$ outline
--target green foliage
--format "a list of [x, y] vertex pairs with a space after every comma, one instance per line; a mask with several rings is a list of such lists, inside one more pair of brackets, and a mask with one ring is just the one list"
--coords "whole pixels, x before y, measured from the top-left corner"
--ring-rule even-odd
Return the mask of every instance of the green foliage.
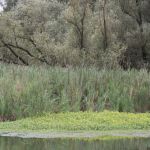
[[14, 9], [8, 12], [4, 12], [0, 18], [0, 26], [1, 24], [0, 33], [0, 43], [1, 47], [0, 52], [0, 59], [7, 62], [11, 63], [28, 65], [33, 64], [41, 64], [46, 63], [44, 64], [52, 65], [56, 63], [56, 57], [54, 53], [55, 47], [64, 41], [65, 36], [64, 35], [65, 29], [66, 31], [65, 23], [62, 19], [61, 15], [65, 7], [64, 4], [53, 1], [48, 2], [45, 0], [41, 1], [35, 0], [29, 0], [25, 1], [20, 1]]
[[130, 0], [125, 1], [123, 0], [118, 1], [114, 0], [62, 0], [64, 1], [56, 0], [18, 0], [7, 0], [7, 6], [4, 12], [1, 12], [0, 19], [0, 61], [17, 64], [30, 65], [46, 64], [52, 66], [90, 66], [88, 65], [100, 68], [117, 68], [121, 66], [125, 69], [130, 68], [136, 68], [140, 69], [144, 67], [149, 68], [150, 60], [150, 55], [149, 48], [150, 42], [149, 37], [150, 33], [149, 28], [150, 24], [149, 11], [150, 4], [148, 0], [133, 0], [131, 3]]
[[66, 69], [60, 68], [34, 67], [8, 66], [0, 64], [0, 115], [4, 115], [6, 116], [13, 115], [19, 118], [41, 114], [45, 112], [58, 112], [75, 111], [75, 112], [80, 110], [84, 111], [88, 110], [95, 111], [101, 111], [105, 109], [127, 112], [136, 112], [134, 111], [143, 112], [150, 110], [149, 92], [150, 86], [149, 82], [150, 76], [144, 69], [139, 72], [134, 70], [125, 72], [126, 71], [118, 70], [114, 71], [110, 70], [103, 70], [99, 71], [95, 69], [77, 68], [75, 69], [67, 68]]
[[63, 130], [70, 131], [99, 131], [120, 130], [149, 130], [150, 128], [150, 113], [140, 114], [125, 113], [111, 112], [105, 111], [100, 113], [86, 112], [78, 112], [74, 113], [69, 112], [65, 113], [51, 114], [47, 113], [40, 117], [34, 117], [20, 120], [13, 122], [0, 123], [0, 130], [11, 131], [61, 131], [65, 131]]

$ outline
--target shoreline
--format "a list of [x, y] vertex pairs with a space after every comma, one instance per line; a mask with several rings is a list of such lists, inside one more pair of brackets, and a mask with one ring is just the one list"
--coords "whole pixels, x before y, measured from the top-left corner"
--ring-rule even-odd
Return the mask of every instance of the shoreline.
[[81, 132], [65, 131], [55, 132], [57, 131], [43, 133], [33, 132], [17, 132], [4, 131], [0, 132], [0, 137], [6, 137], [21, 138], [28, 139], [32, 138], [41, 139], [47, 139], [64, 138], [89, 138], [91, 139], [96, 138], [100, 138], [106, 136], [117, 137], [128, 138], [150, 138], [150, 131], [113, 131], [97, 132], [93, 131], [89, 132]]
[[[141, 114], [125, 113], [113, 112], [104, 111], [106, 112], [98, 112], [100, 113], [92, 112], [72, 112], [66, 113], [52, 114], [48, 113], [38, 117], [31, 117], [24, 119], [19, 120], [12, 122], [4, 122], [0, 123], [0, 133], [8, 132], [9, 133], [40, 133], [71, 133], [91, 133], [91, 132], [95, 134], [99, 133], [98, 136], [102, 133], [107, 133], [108, 135], [113, 132], [118, 133], [130, 133], [135, 132], [135, 134], [141, 132], [145, 134], [145, 130], [147, 132], [146, 133], [150, 133], [150, 115], [149, 113]], [[68, 136], [71, 134], [67, 135]]]
[[24, 119], [19, 120], [12, 122], [6, 122], [0, 123], [0, 136], [10, 137], [31, 138], [44, 138], [48, 139], [53, 138], [83, 138], [98, 139], [104, 136], [123, 137], [141, 137], [150, 138], [150, 114], [148, 113], [142, 114], [124, 113], [104, 111], [105, 112], [74, 112], [54, 114], [47, 113], [41, 116], [37, 117], [31, 117]]

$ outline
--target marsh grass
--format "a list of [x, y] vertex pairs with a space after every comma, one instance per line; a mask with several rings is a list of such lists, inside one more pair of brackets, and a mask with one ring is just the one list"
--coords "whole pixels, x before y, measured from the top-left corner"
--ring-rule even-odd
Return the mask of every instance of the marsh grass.
[[7, 116], [11, 115], [15, 116], [19, 118], [37, 115], [47, 112], [55, 113], [73, 111], [73, 112], [82, 111], [103, 111], [104, 109], [120, 111], [121, 112], [145, 112], [150, 110], [150, 75], [147, 71], [143, 70], [139, 71], [132, 70], [128, 71], [116, 70], [115, 71], [109, 70], [104, 70], [98, 71], [97, 69], [75, 68], [77, 69], [65, 68], [65, 69], [57, 67], [58, 68], [34, 67], [15, 66], [11, 65], [7, 66], [2, 64], [0, 66], [0, 115], [4, 115]]

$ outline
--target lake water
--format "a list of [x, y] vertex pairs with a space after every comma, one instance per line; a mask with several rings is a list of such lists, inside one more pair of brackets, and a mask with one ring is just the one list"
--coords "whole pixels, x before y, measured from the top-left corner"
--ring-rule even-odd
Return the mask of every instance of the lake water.
[[121, 139], [103, 140], [96, 140], [92, 141], [88, 140], [82, 140], [64, 139], [28, 139], [16, 138], [0, 137], [0, 150], [150, 150], [150, 138], [138, 139]]

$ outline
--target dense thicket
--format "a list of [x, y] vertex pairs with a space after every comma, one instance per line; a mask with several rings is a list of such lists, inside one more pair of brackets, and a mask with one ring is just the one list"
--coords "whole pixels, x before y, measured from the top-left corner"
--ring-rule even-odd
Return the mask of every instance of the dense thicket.
[[149, 67], [150, 61], [150, 1], [148, 0], [41, 0], [7, 0], [4, 12], [1, 12], [0, 19], [0, 60], [9, 63], [28, 65], [37, 64], [45, 64], [53, 66], [55, 65], [66, 66], [80, 66], [78, 65], [87, 66], [92, 65], [101, 68], [105, 67], [112, 68], [121, 66], [125, 69], [130, 67], [133, 68]]

